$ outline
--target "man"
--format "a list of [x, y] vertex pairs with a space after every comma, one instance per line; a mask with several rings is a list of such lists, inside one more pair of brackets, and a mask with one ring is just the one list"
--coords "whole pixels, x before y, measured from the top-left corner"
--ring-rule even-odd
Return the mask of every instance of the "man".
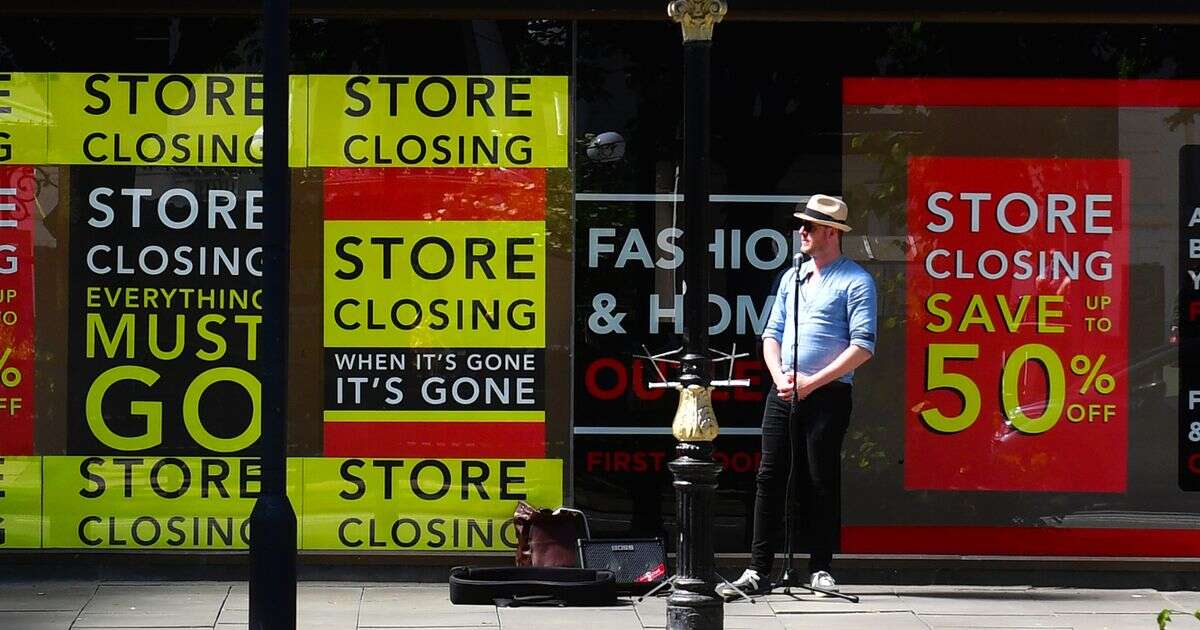
[[[848, 209], [844, 201], [825, 195], [814, 195], [793, 214], [799, 219], [800, 250], [810, 258], [797, 268], [790, 269], [780, 282], [763, 335], [763, 357], [773, 381], [764, 410], [762, 425], [762, 456], [758, 474], [751, 565], [732, 585], [749, 594], [768, 593], [772, 586], [769, 577], [784, 516], [789, 471], [810, 528], [809, 584], [829, 591], [838, 589], [830, 573], [832, 556], [840, 544], [840, 452], [851, 414], [851, 386], [854, 370], [873, 356], [876, 336], [876, 292], [872, 276], [841, 253], [841, 236], [852, 228], [847, 224]], [[738, 593], [725, 584], [717, 590], [724, 597], [735, 597]]]

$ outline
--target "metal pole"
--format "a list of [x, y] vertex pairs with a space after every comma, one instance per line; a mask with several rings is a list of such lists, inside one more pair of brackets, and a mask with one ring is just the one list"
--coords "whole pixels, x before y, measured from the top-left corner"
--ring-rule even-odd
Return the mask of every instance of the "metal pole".
[[712, 361], [709, 355], [707, 310], [709, 289], [707, 243], [711, 234], [707, 218], [710, 186], [709, 158], [710, 148], [710, 57], [713, 26], [723, 18], [727, 8], [723, 0], [676, 0], [668, 5], [668, 14], [683, 27], [685, 77], [684, 214], [684, 355], [681, 359], [680, 400], [673, 425], [678, 457], [668, 465], [674, 476], [679, 532], [675, 589], [667, 601], [667, 625], [668, 629], [706, 630], [723, 628], [723, 601], [715, 593], [716, 580], [712, 542], [712, 503], [721, 466], [712, 460], [712, 441], [719, 432], [711, 402]]
[[262, 480], [260, 493], [251, 515], [250, 542], [249, 627], [253, 630], [293, 630], [296, 626], [296, 516], [286, 493], [286, 411], [287, 389], [290, 203], [290, 175], [288, 163], [289, 55], [288, 0], [264, 0], [264, 44], [263, 199], [264, 281], [261, 359]]
[[710, 182], [709, 158], [710, 146], [710, 92], [709, 85], [711, 40], [685, 41], [683, 47], [685, 72], [684, 161], [682, 172], [685, 232], [684, 237], [685, 284], [683, 328], [684, 332], [684, 352], [680, 382], [685, 386], [690, 384], [707, 385], [712, 379], [712, 366], [708, 351], [707, 305], [709, 281], [706, 247], [709, 230], [708, 214]]

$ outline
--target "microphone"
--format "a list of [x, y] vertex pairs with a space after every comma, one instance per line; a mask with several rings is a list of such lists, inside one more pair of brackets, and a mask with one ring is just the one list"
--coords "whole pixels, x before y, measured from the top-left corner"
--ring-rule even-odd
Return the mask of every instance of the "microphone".
[[793, 264], [792, 268], [795, 270], [794, 279], [797, 286], [807, 281], [812, 275], [812, 269], [802, 277], [800, 275], [800, 268], [803, 262], [809, 258], [806, 255], [798, 252], [793, 257]]

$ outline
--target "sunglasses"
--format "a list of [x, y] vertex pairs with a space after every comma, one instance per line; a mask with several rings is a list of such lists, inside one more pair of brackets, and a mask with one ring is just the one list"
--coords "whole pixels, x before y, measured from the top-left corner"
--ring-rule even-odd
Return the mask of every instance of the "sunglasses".
[[810, 233], [814, 231], [816, 224], [809, 221], [800, 221], [798, 229], [806, 231]]

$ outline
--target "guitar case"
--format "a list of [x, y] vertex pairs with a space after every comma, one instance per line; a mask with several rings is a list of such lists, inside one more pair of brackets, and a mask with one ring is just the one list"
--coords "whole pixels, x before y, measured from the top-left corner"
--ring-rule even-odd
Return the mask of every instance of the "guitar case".
[[617, 592], [614, 573], [610, 570], [557, 567], [474, 567], [461, 566], [452, 568], [449, 579], [450, 599], [453, 604], [481, 604], [513, 607], [520, 606], [601, 606], [617, 604]]

